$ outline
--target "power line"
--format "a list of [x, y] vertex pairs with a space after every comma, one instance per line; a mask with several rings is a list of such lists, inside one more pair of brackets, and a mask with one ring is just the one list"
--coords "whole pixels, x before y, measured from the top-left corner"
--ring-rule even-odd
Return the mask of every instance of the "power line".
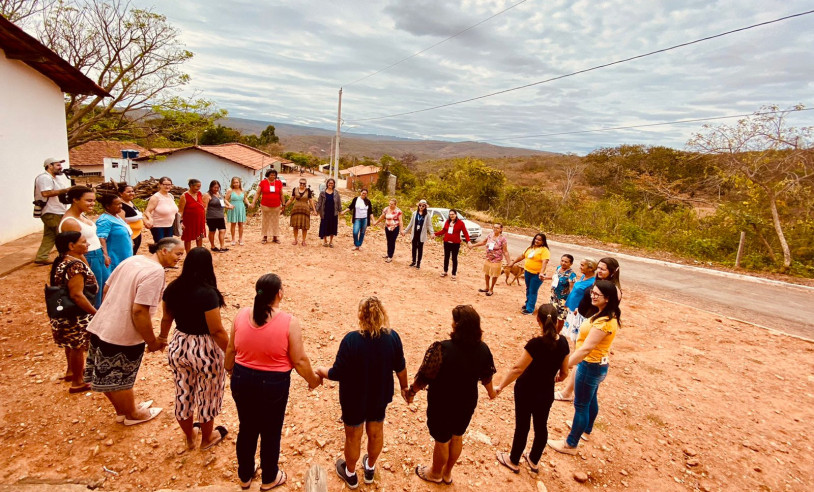
[[647, 124], [634, 125], [611, 127], [597, 129], [574, 131], [542, 134], [526, 135], [511, 137], [495, 138], [487, 140], [479, 140], [476, 142], [487, 143], [497, 141], [502, 141], [529, 138], [569, 135], [621, 130], [670, 125], [735, 118], [783, 113], [787, 113], [805, 111], [812, 111], [814, 108], [802, 108], [800, 109], [792, 109], [773, 111], [731, 115], [701, 118], [687, 119]]
[[524, 3], [529, 0], [522, 0], [498, 12], [485, 19], [434, 44], [402, 59], [383, 68], [344, 85], [344, 87], [347, 87], [385, 71], [405, 61], [417, 56], [454, 38], [512, 9]]
[[414, 114], [452, 106], [482, 99], [566, 78], [642, 58], [687, 46], [722, 37], [731, 34], [755, 28], [814, 13], [814, 9], [807, 11], [743, 27], [672, 46], [595, 66], [555, 77], [475, 97], [444, 104], [411, 111], [376, 117], [352, 120], [356, 122], [370, 121]]

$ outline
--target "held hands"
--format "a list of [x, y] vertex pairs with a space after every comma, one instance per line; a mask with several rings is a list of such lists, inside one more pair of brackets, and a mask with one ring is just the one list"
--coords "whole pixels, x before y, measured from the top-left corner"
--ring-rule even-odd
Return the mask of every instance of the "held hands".
[[561, 382], [565, 380], [566, 378], [566, 377], [560, 370], [555, 378], [555, 382]]
[[320, 386], [321, 386], [323, 382], [323, 378], [317, 374], [317, 378], [314, 382], [310, 382], [309, 385], [309, 390], [313, 391], [314, 390]]
[[490, 399], [490, 400], [494, 400], [498, 395], [498, 391], [496, 391], [493, 387], [491, 390], [487, 390], [488, 395]]
[[147, 344], [147, 352], [152, 352], [163, 351], [168, 346], [166, 339], [161, 339], [163, 338], [159, 337], [152, 342]]
[[410, 391], [409, 387], [407, 388], [402, 388], [401, 391], [401, 395], [407, 404], [412, 404], [415, 396], [415, 394]]
[[495, 389], [495, 398], [499, 396], [503, 389], [504, 388], [498, 387], [499, 388]]

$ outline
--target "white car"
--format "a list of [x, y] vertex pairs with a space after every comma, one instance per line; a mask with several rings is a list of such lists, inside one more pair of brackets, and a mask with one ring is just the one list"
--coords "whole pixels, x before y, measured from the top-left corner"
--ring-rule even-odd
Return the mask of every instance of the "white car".
[[[433, 225], [436, 230], [442, 226], [448, 218], [449, 210], [448, 208], [428, 208], [428, 212], [433, 221]], [[470, 240], [474, 242], [482, 235], [482, 229], [480, 225], [474, 222], [467, 220], [462, 213], [458, 212], [458, 218], [463, 220], [465, 226], [470, 237]]]

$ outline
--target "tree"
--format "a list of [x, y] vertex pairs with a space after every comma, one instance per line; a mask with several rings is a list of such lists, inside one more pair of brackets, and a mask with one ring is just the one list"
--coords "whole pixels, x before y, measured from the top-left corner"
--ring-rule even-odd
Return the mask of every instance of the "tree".
[[190, 143], [198, 144], [202, 135], [208, 130], [214, 128], [214, 121], [227, 116], [227, 111], [223, 109], [217, 109], [212, 101], [203, 99], [183, 98], [177, 97], [171, 99], [163, 106], [154, 106], [152, 111], [160, 116], [148, 121], [149, 132], [147, 140], [154, 136], [161, 136], [166, 138], [171, 142]]
[[718, 156], [721, 171], [734, 185], [749, 188], [758, 193], [752, 195], [770, 212], [772, 223], [783, 253], [783, 273], [791, 268], [792, 257], [779, 210], [781, 204], [792, 192], [814, 181], [814, 167], [812, 147], [813, 127], [797, 128], [788, 126], [787, 117], [789, 113], [803, 109], [801, 104], [785, 110], [781, 110], [776, 106], [764, 106], [757, 112], [733, 125], [704, 125], [702, 132], [695, 135], [688, 143], [689, 147], [701, 152]]
[[275, 144], [279, 143], [279, 137], [275, 133], [276, 128], [272, 125], [268, 125], [261, 133], [259, 137], [253, 134], [247, 135], [243, 137], [243, 143], [258, 148], [267, 146], [271, 144]]
[[133, 136], [133, 129], [144, 129], [146, 120], [152, 117], [154, 108], [178, 110], [176, 97], [173, 91], [189, 82], [189, 76], [179, 68], [194, 55], [181, 44], [178, 30], [167, 22], [166, 17], [151, 10], [134, 8], [128, 0], [78, 0], [52, 3], [33, 0], [6, 0], [0, 6], [11, 11], [13, 5], [19, 5], [14, 12], [29, 12], [43, 6], [44, 23], [36, 29], [36, 34], [41, 42], [88, 76], [114, 97], [107, 98], [83, 95], [66, 95], [66, 112], [69, 148], [92, 140]]
[[56, 0], [0, 0], [0, 14], [12, 23], [21, 24], [31, 17], [35, 15], [39, 14], [48, 9], [55, 4]]
[[234, 142], [241, 142], [242, 136], [240, 131], [232, 128], [220, 125], [217, 125], [216, 127], [205, 130], [200, 137], [199, 142], [202, 145], [215, 145]]

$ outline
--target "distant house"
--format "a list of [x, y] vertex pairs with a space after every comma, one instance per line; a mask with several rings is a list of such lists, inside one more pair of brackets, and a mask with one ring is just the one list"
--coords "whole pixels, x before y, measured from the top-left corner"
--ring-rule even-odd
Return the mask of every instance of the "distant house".
[[339, 175], [347, 180], [347, 189], [356, 190], [362, 188], [368, 188], [377, 182], [380, 168], [375, 166], [369, 166], [359, 165], [339, 171]]
[[104, 176], [107, 181], [111, 178], [117, 181], [125, 181], [133, 184], [146, 179], [167, 176], [178, 186], [186, 187], [190, 178], [200, 179], [206, 191], [211, 180], [218, 180], [223, 188], [228, 187], [232, 177], [239, 177], [242, 181], [245, 189], [262, 179], [268, 169], [273, 168], [280, 172], [284, 163], [289, 165], [290, 161], [269, 154], [248, 145], [237, 143], [227, 143], [218, 145], [199, 145], [173, 149], [150, 149], [148, 155], [139, 155], [129, 159], [120, 157], [116, 158], [104, 157]]
[[42, 222], [32, 216], [33, 184], [36, 177], [43, 172], [43, 161], [47, 158], [69, 159], [65, 110], [64, 93], [96, 95], [102, 97], [111, 97], [108, 93], [77, 69], [11, 22], [0, 16], [0, 174], [5, 181], [3, 226], [0, 230], [0, 244], [43, 229]]
[[152, 155], [153, 151], [144, 148], [132, 142], [122, 141], [91, 141], [70, 149], [70, 158], [71, 166], [79, 169], [83, 171], [85, 175], [105, 177], [109, 180], [111, 178], [118, 181], [117, 176], [105, 176], [104, 171], [104, 162], [106, 158], [117, 159], [122, 159], [122, 151], [125, 150], [137, 152], [142, 157]]

